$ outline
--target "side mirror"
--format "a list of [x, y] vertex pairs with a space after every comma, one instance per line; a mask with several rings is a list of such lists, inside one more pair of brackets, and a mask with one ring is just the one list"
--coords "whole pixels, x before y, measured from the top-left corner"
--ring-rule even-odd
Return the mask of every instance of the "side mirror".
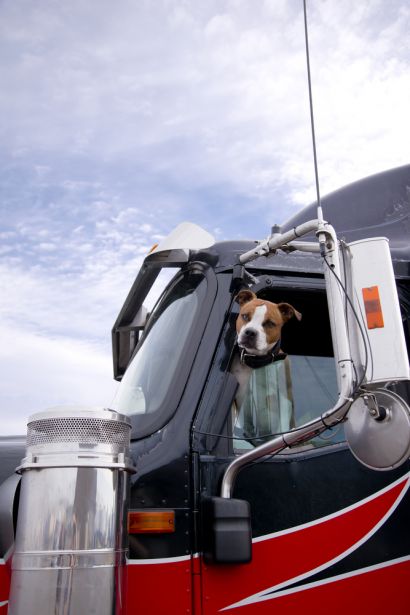
[[252, 558], [252, 539], [250, 503], [244, 500], [216, 497], [204, 498], [203, 504], [204, 524], [204, 558], [206, 563], [237, 564], [250, 562]]
[[113, 345], [116, 349], [117, 364], [116, 365], [117, 371], [114, 372], [114, 377], [118, 380], [120, 380], [126, 369], [129, 363], [134, 350], [139, 340], [140, 333], [144, 328], [149, 316], [146, 306], [142, 305], [133, 319], [131, 323], [118, 326], [112, 331], [113, 339]]
[[385, 389], [376, 389], [365, 393], [356, 398], [349, 410], [345, 424], [345, 435], [351, 451], [359, 462], [371, 469], [384, 471], [399, 467], [410, 458], [410, 409], [407, 403], [398, 395], [392, 391]]

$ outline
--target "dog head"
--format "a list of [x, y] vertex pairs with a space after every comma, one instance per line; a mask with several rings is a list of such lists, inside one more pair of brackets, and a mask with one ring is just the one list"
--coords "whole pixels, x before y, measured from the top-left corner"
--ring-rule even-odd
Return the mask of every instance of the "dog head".
[[249, 353], [254, 355], [261, 356], [270, 352], [275, 344], [280, 340], [282, 327], [291, 317], [295, 316], [299, 321], [302, 317], [300, 313], [288, 303], [281, 303], [277, 304], [259, 299], [251, 290], [241, 290], [235, 299], [240, 304], [240, 312], [236, 323], [236, 327], [238, 336], [238, 345]]

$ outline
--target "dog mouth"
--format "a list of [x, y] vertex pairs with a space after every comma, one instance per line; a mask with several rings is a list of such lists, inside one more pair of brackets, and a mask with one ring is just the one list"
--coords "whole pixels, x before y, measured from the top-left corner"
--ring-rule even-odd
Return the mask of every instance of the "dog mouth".
[[257, 356], [261, 356], [269, 353], [278, 340], [272, 342], [266, 338], [258, 331], [252, 327], [248, 327], [239, 332], [238, 338], [237, 340], [239, 348], [244, 350], [250, 354]]
[[238, 339], [238, 344], [239, 348], [245, 350], [251, 354], [258, 355], [263, 355], [269, 353], [269, 347], [264, 344], [262, 348], [257, 339], [244, 339], [241, 335]]
[[238, 344], [241, 348], [250, 349], [257, 349], [258, 335], [252, 330], [245, 330], [239, 334], [238, 339]]

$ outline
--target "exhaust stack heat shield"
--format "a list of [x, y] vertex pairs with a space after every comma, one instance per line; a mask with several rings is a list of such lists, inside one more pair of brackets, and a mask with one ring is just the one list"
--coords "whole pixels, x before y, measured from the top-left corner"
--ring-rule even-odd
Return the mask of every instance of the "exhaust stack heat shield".
[[9, 609], [9, 615], [77, 615], [81, 613], [107, 615], [121, 612], [121, 576], [125, 555], [126, 503], [129, 473], [134, 471], [129, 460], [130, 425], [126, 417], [110, 410], [89, 408], [57, 408], [29, 417], [26, 456], [18, 470], [22, 476]]

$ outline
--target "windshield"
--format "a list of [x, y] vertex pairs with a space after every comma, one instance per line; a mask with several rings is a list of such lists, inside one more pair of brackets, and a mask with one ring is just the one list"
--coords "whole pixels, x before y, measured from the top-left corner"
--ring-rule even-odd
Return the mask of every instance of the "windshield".
[[196, 347], [191, 334], [206, 293], [206, 279], [202, 274], [187, 272], [176, 276], [150, 317], [147, 328], [134, 356], [122, 380], [113, 403], [113, 409], [133, 417], [133, 427], [138, 425], [139, 435], [143, 435], [153, 429], [163, 425], [173, 413], [182, 393]]

